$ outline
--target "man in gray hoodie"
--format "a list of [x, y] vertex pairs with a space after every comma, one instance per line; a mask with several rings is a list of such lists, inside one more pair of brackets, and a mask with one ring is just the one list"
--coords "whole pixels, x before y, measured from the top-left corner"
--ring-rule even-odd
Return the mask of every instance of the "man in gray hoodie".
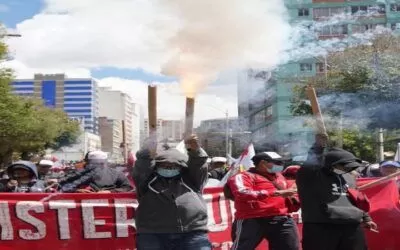
[[187, 155], [178, 151], [177, 149], [169, 149], [160, 153], [153, 159], [150, 155], [150, 151], [147, 147], [137, 153], [137, 159], [133, 172], [133, 177], [137, 190], [139, 205], [136, 211], [136, 219], [137, 237], [136, 242], [138, 250], [152, 249], [175, 250], [182, 250], [186, 249], [197, 250], [211, 250], [211, 245], [208, 239], [207, 226], [208, 221], [206, 204], [202, 196], [203, 189], [207, 180], [207, 153], [199, 146], [197, 137], [193, 136], [186, 143], [188, 151]]

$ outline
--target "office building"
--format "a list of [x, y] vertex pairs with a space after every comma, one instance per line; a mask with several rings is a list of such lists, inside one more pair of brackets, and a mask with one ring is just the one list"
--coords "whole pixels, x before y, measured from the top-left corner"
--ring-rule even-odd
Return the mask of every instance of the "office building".
[[[240, 74], [238, 88], [238, 109], [239, 117], [245, 120], [245, 125], [253, 134], [253, 140], [257, 143], [269, 142], [279, 144], [279, 148], [290, 147], [293, 154], [304, 154], [308, 147], [303, 145], [300, 142], [313, 140], [313, 132], [311, 128], [304, 126], [304, 119], [299, 117], [293, 117], [289, 109], [291, 102], [293, 86], [300, 82], [292, 80], [315, 76], [319, 74], [325, 74], [328, 67], [324, 58], [313, 57], [291, 62], [281, 66], [275, 72], [248, 70]], [[312, 42], [317, 40], [338, 39], [344, 39], [352, 35], [372, 30], [380, 26], [396, 31], [400, 31], [400, 2], [396, 1], [372, 1], [322, 0], [285, 0], [291, 23], [306, 23], [311, 24], [322, 21], [326, 21], [337, 15], [348, 17], [331, 25], [325, 25], [320, 29], [316, 29], [315, 34], [308, 37], [303, 37], [304, 41]]]
[[140, 109], [139, 105], [133, 102], [131, 97], [127, 94], [120, 91], [114, 90], [110, 88], [101, 87], [99, 90], [99, 113], [101, 117], [105, 117], [118, 121], [122, 124], [123, 120], [125, 124], [125, 131], [126, 143], [128, 147], [128, 151], [131, 150], [135, 152], [139, 149], [140, 137]]
[[[157, 137], [159, 141], [165, 140], [170, 141], [179, 141], [183, 139], [184, 129], [184, 124], [183, 120], [168, 120], [158, 119], [157, 122]], [[144, 119], [144, 133], [146, 137], [149, 136], [149, 123], [148, 119]]]
[[98, 105], [98, 84], [93, 78], [84, 78], [80, 79], [76, 78], [68, 78], [63, 74], [46, 75], [40, 74], [35, 74], [33, 79], [22, 79], [16, 80], [11, 83], [13, 93], [22, 96], [38, 98], [42, 99], [46, 107], [60, 109], [67, 113], [72, 119], [83, 120], [85, 131], [95, 134], [98, 134], [98, 128], [97, 119], [99, 114]]
[[99, 132], [101, 139], [102, 144], [101, 145], [101, 150], [109, 154], [109, 159], [114, 162], [123, 162], [123, 152], [120, 146], [123, 140], [122, 135], [122, 125], [120, 120], [110, 119], [107, 117], [99, 117]]

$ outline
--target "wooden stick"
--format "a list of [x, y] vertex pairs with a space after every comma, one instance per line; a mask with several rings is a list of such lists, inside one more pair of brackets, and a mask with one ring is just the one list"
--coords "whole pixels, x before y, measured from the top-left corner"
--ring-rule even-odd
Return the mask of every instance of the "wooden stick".
[[156, 86], [149, 85], [148, 88], [148, 120], [150, 143], [150, 147], [149, 149], [152, 157], [156, 156], [157, 146], [157, 90]]
[[317, 134], [327, 134], [326, 129], [323, 118], [321, 112], [317, 97], [315, 90], [312, 86], [309, 85], [306, 90], [309, 101], [310, 100], [313, 113], [315, 117], [316, 121], [316, 130]]
[[187, 138], [191, 135], [193, 134], [193, 129], [194, 111], [195, 100], [196, 99], [187, 97], [186, 99], [186, 103], [185, 120], [185, 133], [184, 137]]
[[389, 180], [398, 176], [400, 176], [400, 171], [378, 179], [374, 181], [372, 181], [368, 183], [358, 187], [358, 190], [364, 190], [369, 188], [383, 183]]

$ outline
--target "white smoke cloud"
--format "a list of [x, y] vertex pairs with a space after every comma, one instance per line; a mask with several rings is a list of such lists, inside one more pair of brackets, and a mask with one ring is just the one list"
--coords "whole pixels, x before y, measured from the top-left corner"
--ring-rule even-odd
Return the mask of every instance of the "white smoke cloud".
[[168, 1], [161, 1], [164, 5], [166, 11], [175, 16], [180, 25], [177, 31], [167, 43], [168, 49], [173, 51], [173, 55], [163, 66], [163, 72], [169, 75], [176, 76], [180, 79], [186, 95], [192, 96], [213, 81], [221, 71], [234, 68], [260, 67], [265, 68], [273, 68], [281, 62], [281, 56], [289, 39], [290, 27], [286, 19], [286, 9], [282, 0], [271, 0], [267, 1], [261, 0], [205, 0], [201, 1], [172, 0]]

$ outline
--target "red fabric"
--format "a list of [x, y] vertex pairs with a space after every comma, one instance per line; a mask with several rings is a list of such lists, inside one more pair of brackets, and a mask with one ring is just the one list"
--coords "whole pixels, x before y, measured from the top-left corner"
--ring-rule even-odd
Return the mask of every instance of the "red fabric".
[[[12, 249], [27, 250], [55, 249], [96, 250], [104, 249], [115, 250], [135, 250], [135, 238], [134, 221], [123, 222], [134, 217], [134, 209], [137, 205], [135, 194], [128, 193], [116, 194], [50, 194], [27, 194], [1, 193], [0, 198], [0, 226], [1, 230], [0, 239], [0, 250], [8, 250]], [[392, 181], [364, 190], [371, 202], [371, 216], [378, 225], [379, 234], [367, 231], [367, 237], [369, 250], [395, 250], [400, 249], [400, 215], [399, 196], [396, 183]], [[230, 237], [231, 223], [233, 219], [233, 203], [224, 199], [221, 188], [210, 188], [205, 191], [204, 197], [208, 203], [210, 238], [215, 250], [228, 250], [232, 244]], [[20, 230], [30, 230], [34, 233], [38, 232], [36, 227], [22, 219], [27, 219], [26, 213], [27, 209], [32, 217], [38, 219], [40, 232], [44, 232], [38, 239], [24, 240], [35, 235]], [[90, 228], [93, 220], [104, 220], [104, 225], [96, 225], [94, 233], [105, 232], [109, 234], [96, 239], [86, 237], [93, 236], [93, 232], [87, 229], [85, 238], [85, 225]], [[69, 234], [63, 231], [63, 235], [70, 235], [68, 239], [60, 239], [61, 231], [60, 218], [62, 223], [68, 222]], [[55, 200], [59, 202], [58, 207], [70, 207], [67, 212], [68, 219], [56, 208]], [[268, 250], [267, 245], [265, 241], [256, 249], [261, 250]], [[90, 205], [95, 205], [93, 210], [93, 217], [88, 213]], [[299, 213], [294, 213], [293, 217], [301, 222]], [[121, 205], [122, 201], [129, 203], [128, 207]], [[360, 183], [365, 183], [371, 180], [360, 180]], [[119, 227], [115, 224], [119, 217]], [[300, 233], [302, 224], [298, 224]], [[13, 237], [7, 240], [3, 237]], [[26, 201], [36, 201], [36, 203], [28, 202]]]
[[[379, 233], [375, 233], [367, 230], [367, 235], [369, 250], [395, 250], [400, 249], [400, 213], [399, 192], [397, 184], [395, 180], [393, 180], [364, 190], [364, 193], [368, 196], [371, 205], [370, 212], [371, 217], [378, 225], [378, 229]], [[372, 179], [360, 180], [360, 184], [364, 184], [370, 181]]]
[[[276, 197], [272, 194], [277, 190], [272, 182], [265, 177], [245, 171], [237, 174], [231, 177], [228, 181], [229, 186], [235, 199], [235, 208], [236, 210], [235, 217], [239, 219], [283, 215], [287, 215], [288, 211], [286, 204], [285, 199], [281, 197]], [[280, 173], [269, 177], [275, 179], [273, 181], [285, 188], [287, 184], [285, 179]]]

